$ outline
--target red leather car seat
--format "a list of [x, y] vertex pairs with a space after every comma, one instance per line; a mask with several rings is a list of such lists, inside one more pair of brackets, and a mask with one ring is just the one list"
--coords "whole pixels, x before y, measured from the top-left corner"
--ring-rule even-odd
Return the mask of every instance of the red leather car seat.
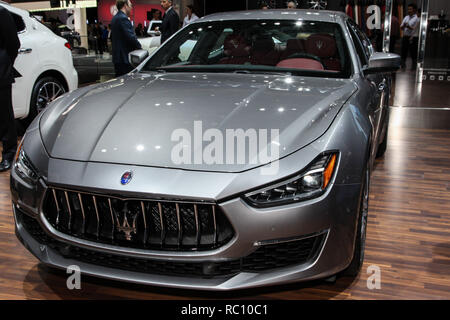
[[289, 57], [290, 56], [296, 53], [304, 53], [305, 51], [305, 40], [301, 39], [289, 39], [286, 44], [286, 48], [282, 54], [281, 55], [280, 60], [288, 59]]
[[341, 71], [341, 66], [340, 61], [335, 57], [337, 51], [336, 42], [333, 36], [326, 34], [313, 34], [306, 39], [305, 46], [306, 52], [318, 56], [327, 70]]
[[291, 59], [287, 59], [280, 61], [277, 65], [277, 67], [284, 68], [304, 69], [317, 70], [324, 70], [322, 63], [318, 61], [313, 59], [303, 58], [293, 58]]
[[243, 64], [251, 61], [250, 56], [251, 51], [251, 47], [243, 37], [239, 35], [228, 35], [224, 41], [224, 53], [226, 57], [222, 58], [219, 63], [224, 64]]
[[274, 40], [269, 37], [264, 37], [266, 38], [261, 38], [257, 39], [253, 42], [252, 51], [252, 64], [260, 65], [264, 65], [275, 66], [279, 60], [280, 54], [275, 48]]

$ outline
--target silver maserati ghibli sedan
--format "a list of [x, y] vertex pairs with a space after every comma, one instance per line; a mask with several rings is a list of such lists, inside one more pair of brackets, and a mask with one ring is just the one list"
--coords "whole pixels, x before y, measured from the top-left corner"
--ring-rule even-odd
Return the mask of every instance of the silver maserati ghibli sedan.
[[11, 189], [17, 236], [27, 249], [45, 265], [62, 269], [75, 265], [86, 275], [150, 285], [205, 290], [232, 290], [331, 277], [338, 274], [357, 275], [363, 262], [368, 208], [370, 175], [375, 157], [384, 155], [387, 139], [390, 76], [400, 65], [399, 55], [374, 52], [369, 40], [345, 14], [329, 11], [265, 10], [214, 14], [201, 19], [179, 31], [153, 53], [138, 49], [130, 53], [130, 62], [136, 67], [132, 72], [119, 78], [75, 90], [53, 101], [30, 125], [19, 148], [11, 174]]

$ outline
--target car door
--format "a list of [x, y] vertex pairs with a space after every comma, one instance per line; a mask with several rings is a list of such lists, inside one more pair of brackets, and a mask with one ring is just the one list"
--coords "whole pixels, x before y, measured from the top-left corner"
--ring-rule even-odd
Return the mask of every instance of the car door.
[[33, 85], [31, 79], [33, 79], [32, 73], [33, 67], [39, 60], [35, 41], [33, 38], [33, 32], [32, 25], [28, 19], [14, 12], [10, 12], [15, 22], [21, 46], [20, 46], [18, 54], [14, 64], [15, 69], [20, 73], [21, 77], [16, 78], [12, 88], [12, 98], [15, 117], [20, 118], [25, 116], [28, 114], [30, 98]]
[[[376, 133], [375, 137], [379, 139], [382, 135], [383, 126], [387, 120], [387, 116], [389, 112], [388, 107], [388, 102], [389, 93], [388, 95], [389, 85], [389, 74], [377, 73], [367, 76], [368, 79], [375, 82], [377, 89], [375, 97], [376, 108], [375, 113], [376, 113], [375, 120], [377, 124], [376, 129]], [[365, 51], [369, 58], [374, 51], [370, 41], [365, 33], [363, 32], [356, 26], [357, 35], [363, 46], [364, 51]]]
[[[361, 83], [368, 87], [370, 97], [369, 98], [368, 110], [373, 129], [372, 134], [375, 142], [372, 146], [372, 156], [376, 151], [378, 145], [377, 145], [381, 131], [383, 128], [383, 122], [385, 121], [387, 112], [386, 99], [386, 91], [388, 87], [386, 78], [384, 74], [376, 73], [375, 74], [361, 75], [362, 79]], [[372, 55], [373, 51], [370, 41], [367, 37], [352, 20], [348, 20], [348, 25], [352, 39], [356, 49], [363, 70], [368, 67], [370, 56]]]

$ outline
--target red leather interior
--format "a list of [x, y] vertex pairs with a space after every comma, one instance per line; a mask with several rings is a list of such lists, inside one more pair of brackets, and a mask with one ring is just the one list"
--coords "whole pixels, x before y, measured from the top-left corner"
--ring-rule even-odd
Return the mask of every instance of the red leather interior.
[[335, 56], [336, 50], [336, 44], [334, 39], [332, 36], [325, 34], [313, 34], [307, 38], [305, 44], [307, 53], [313, 54], [321, 58], [326, 58]]
[[250, 61], [251, 47], [242, 36], [238, 35], [228, 35], [224, 41], [224, 53], [226, 57], [220, 60], [220, 63], [225, 64], [243, 64]]
[[324, 66], [318, 61], [313, 59], [303, 58], [293, 58], [291, 59], [287, 59], [280, 61], [277, 65], [277, 67], [286, 68], [301, 69], [320, 70], [324, 70]]
[[326, 69], [340, 71], [341, 67], [339, 59], [336, 59], [336, 52], [337, 50], [335, 38], [333, 36], [326, 34], [313, 34], [307, 38], [306, 43], [305, 41], [306, 52], [313, 54], [319, 57], [324, 65]]
[[[314, 34], [309, 36], [306, 40], [302, 39], [289, 39], [286, 44], [286, 48], [283, 52], [278, 51], [271, 37], [261, 37], [253, 41], [252, 45], [242, 36], [237, 34], [227, 35], [224, 41], [224, 53], [225, 57], [218, 62], [224, 64], [243, 64], [250, 63], [254, 65], [262, 65], [301, 69], [340, 71], [341, 67], [340, 60], [336, 58], [337, 50], [335, 38], [328, 34]], [[295, 53], [302, 53], [311, 54], [321, 59], [321, 62], [306, 57], [288, 58]]]
[[305, 51], [305, 40], [301, 39], [289, 39], [286, 44], [286, 48], [282, 54], [280, 59], [282, 60], [286, 59], [291, 55], [297, 53], [304, 53]]
[[258, 39], [253, 42], [252, 51], [252, 64], [260, 65], [264, 65], [275, 66], [280, 58], [280, 54], [275, 48], [275, 44], [271, 38], [267, 37], [268, 38], [262, 38]]

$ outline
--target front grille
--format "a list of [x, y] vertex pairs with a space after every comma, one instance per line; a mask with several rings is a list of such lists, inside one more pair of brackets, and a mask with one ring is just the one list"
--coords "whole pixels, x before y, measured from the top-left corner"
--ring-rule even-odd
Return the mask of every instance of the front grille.
[[166, 260], [157, 260], [127, 257], [119, 255], [105, 253], [78, 247], [61, 242], [47, 235], [37, 221], [16, 209], [17, 218], [30, 235], [40, 243], [44, 244], [57, 251], [64, 257], [91, 264], [129, 271], [156, 274], [188, 277], [193, 276], [211, 278], [211, 277], [228, 276], [242, 272], [255, 272], [268, 271], [273, 269], [309, 263], [317, 257], [325, 241], [326, 233], [319, 234], [302, 239], [283, 243], [278, 243], [262, 246], [249, 255], [240, 259], [217, 262], [181, 262]]
[[125, 247], [154, 250], [210, 250], [221, 246], [230, 241], [234, 234], [234, 230], [218, 205], [213, 204], [142, 200], [124, 200], [114, 197], [50, 188], [45, 198], [43, 211], [46, 218], [55, 229], [63, 233], [82, 239]]

